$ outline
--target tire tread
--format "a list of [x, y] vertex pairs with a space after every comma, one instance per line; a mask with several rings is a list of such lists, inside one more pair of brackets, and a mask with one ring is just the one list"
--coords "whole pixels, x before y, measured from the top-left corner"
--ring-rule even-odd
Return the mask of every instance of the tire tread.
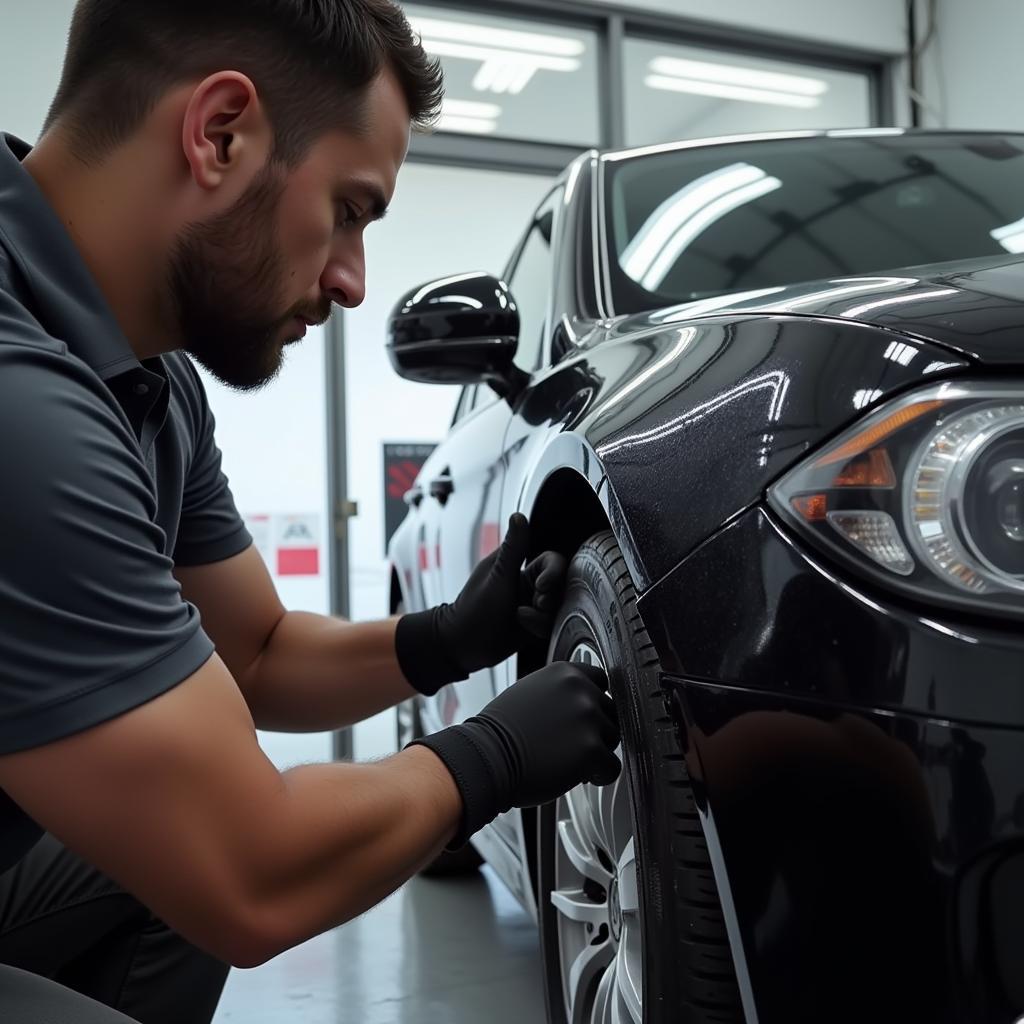
[[661, 765], [666, 820], [675, 824], [662, 830], [665, 860], [674, 867], [662, 884], [666, 913], [676, 915], [686, 955], [681, 959], [686, 978], [675, 1020], [691, 1024], [741, 1024], [744, 1018], [723, 913], [707, 846], [686, 765], [686, 759], [666, 693], [660, 682], [660, 661], [640, 615], [629, 569], [610, 530], [594, 537], [581, 548], [577, 558], [594, 558], [611, 584], [624, 615], [624, 632], [631, 635], [636, 663], [651, 682], [643, 694], [644, 706], [659, 705], [647, 724], [654, 741], [654, 755]]

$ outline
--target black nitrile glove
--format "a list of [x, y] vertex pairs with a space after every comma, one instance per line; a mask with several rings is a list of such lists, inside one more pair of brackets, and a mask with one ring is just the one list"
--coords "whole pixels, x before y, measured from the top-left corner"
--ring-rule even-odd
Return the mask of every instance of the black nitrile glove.
[[473, 833], [510, 808], [536, 806], [553, 800], [585, 781], [604, 786], [617, 779], [622, 765], [614, 752], [620, 741], [615, 709], [607, 690], [607, 677], [601, 668], [559, 661], [530, 674], [504, 691], [478, 714], [464, 722], [413, 742], [431, 749], [449, 769], [462, 796], [464, 810], [460, 827], [449, 848], [455, 849], [465, 844]]
[[404, 616], [398, 622], [395, 644], [399, 664], [407, 680], [422, 693], [433, 696], [443, 685], [467, 678], [474, 671], [499, 664], [522, 647], [532, 644], [546, 645], [561, 598], [567, 570], [566, 559], [555, 552], [544, 552], [522, 569], [529, 547], [529, 523], [525, 516], [517, 513], [511, 517], [509, 528], [501, 547], [478, 564], [455, 602]]

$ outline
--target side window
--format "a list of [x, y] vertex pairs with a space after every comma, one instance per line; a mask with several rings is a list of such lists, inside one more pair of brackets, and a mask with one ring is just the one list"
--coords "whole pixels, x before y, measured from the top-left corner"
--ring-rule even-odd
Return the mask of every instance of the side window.
[[521, 325], [519, 345], [515, 362], [517, 366], [531, 373], [539, 368], [544, 352], [544, 330], [554, 273], [552, 244], [557, 200], [553, 198], [545, 202], [538, 213], [522, 247], [508, 283], [519, 310]]

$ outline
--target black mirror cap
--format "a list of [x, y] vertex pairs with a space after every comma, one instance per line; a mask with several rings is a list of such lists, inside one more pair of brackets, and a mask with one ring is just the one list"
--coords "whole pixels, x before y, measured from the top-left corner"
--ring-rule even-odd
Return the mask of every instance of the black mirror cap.
[[396, 306], [389, 319], [388, 354], [396, 373], [408, 379], [429, 383], [464, 384], [484, 381], [499, 384], [515, 373], [513, 361], [517, 349], [520, 326], [518, 310], [506, 284], [489, 274], [475, 273], [444, 278], [410, 291]]

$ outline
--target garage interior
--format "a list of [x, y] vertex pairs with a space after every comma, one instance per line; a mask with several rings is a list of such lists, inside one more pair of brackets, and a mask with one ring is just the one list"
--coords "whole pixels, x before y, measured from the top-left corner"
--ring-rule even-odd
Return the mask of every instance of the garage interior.
[[[427, 0], [402, 5], [428, 52], [440, 58], [448, 81], [443, 113], [433, 134], [414, 138], [389, 217], [367, 234], [367, 298], [359, 308], [341, 310], [289, 352], [286, 370], [269, 390], [242, 396], [203, 374], [232, 491], [287, 607], [364, 621], [386, 617], [397, 609], [387, 548], [415, 470], [448, 432], [461, 391], [399, 378], [386, 352], [387, 320], [397, 300], [427, 280], [479, 270], [499, 276], [536, 209], [564, 168], [586, 149], [639, 149], [673, 142], [754, 133], [880, 133], [912, 128], [1024, 132], [1024, 6], [1015, 0], [778, 0], [768, 4], [754, 0]], [[252, 969], [232, 971], [215, 1019], [220, 1024], [363, 1022], [367, 1024], [514, 1024], [545, 1020], [538, 925], [489, 865], [460, 874], [417, 877], [363, 916]], [[37, 138], [58, 78], [74, 0], [0, 0], [0, 128], [30, 142]], [[396, 712], [388, 711], [343, 733], [308, 735], [261, 733], [261, 745], [278, 768], [336, 759], [377, 760], [398, 750]]]

